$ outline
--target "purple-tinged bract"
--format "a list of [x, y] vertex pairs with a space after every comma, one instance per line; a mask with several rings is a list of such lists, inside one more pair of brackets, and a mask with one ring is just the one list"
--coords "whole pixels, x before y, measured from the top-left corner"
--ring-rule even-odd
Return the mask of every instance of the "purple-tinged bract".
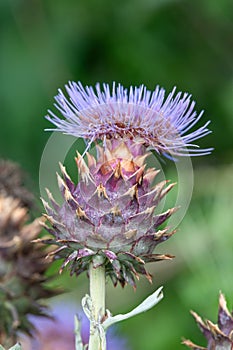
[[101, 89], [100, 84], [96, 84], [96, 88], [86, 86], [85, 88], [81, 83], [70, 82], [66, 87], [68, 98], [62, 93], [61, 89], [55, 98], [56, 102], [55, 105], [65, 119], [58, 118], [51, 110], [46, 118], [56, 126], [56, 129], [48, 129], [61, 132], [88, 140], [90, 145], [93, 141], [100, 140], [113, 139], [117, 138], [134, 140], [142, 143], [147, 147], [155, 150], [159, 153], [168, 154], [172, 156], [195, 156], [209, 154], [212, 149], [201, 149], [192, 142], [210, 133], [208, 127], [209, 121], [195, 130], [192, 129], [202, 117], [203, 111], [198, 115], [194, 108], [196, 103], [191, 100], [191, 94], [179, 92], [175, 94], [175, 87], [166, 99], [164, 89], [157, 86], [154, 91], [148, 91], [144, 85], [137, 87], [125, 88], [120, 84], [113, 83], [112, 87], [105, 83]]
[[230, 313], [227, 307], [226, 302], [224, 295], [220, 292], [219, 301], [218, 324], [215, 324], [208, 320], [204, 322], [201, 317], [194, 312], [191, 312], [195, 319], [201, 331], [206, 338], [208, 343], [206, 347], [199, 346], [195, 344], [189, 340], [184, 340], [183, 344], [194, 350], [229, 350], [233, 349], [233, 312]]

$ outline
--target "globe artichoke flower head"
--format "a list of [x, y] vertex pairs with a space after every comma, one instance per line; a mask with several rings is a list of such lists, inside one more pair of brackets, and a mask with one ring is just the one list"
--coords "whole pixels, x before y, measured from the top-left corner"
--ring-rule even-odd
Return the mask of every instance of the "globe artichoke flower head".
[[21, 168], [16, 164], [9, 161], [0, 160], [0, 287], [0, 344], [8, 348], [18, 341], [19, 332], [31, 335], [35, 329], [27, 317], [32, 314], [36, 317], [41, 316], [49, 317], [49, 312], [47, 307], [41, 300], [55, 296], [61, 292], [57, 289], [49, 288], [46, 284], [51, 278], [47, 277], [47, 273], [51, 261], [45, 259], [50, 249], [41, 244], [36, 245], [32, 243], [32, 240], [38, 238], [41, 231], [40, 221], [44, 219], [41, 217], [30, 221], [30, 210], [33, 206], [33, 195], [23, 186], [24, 178]]
[[[80, 180], [76, 186], [67, 173], [65, 167], [61, 165], [62, 177], [58, 174], [58, 184], [64, 199], [63, 205], [59, 205], [48, 190], [49, 203], [43, 200], [47, 218], [51, 225], [45, 228], [54, 236], [46, 242], [60, 246], [53, 253], [56, 258], [65, 258], [61, 270], [69, 263], [71, 273], [79, 274], [87, 269], [96, 255], [102, 256], [101, 264], [106, 265], [106, 271], [116, 286], [119, 281], [123, 287], [127, 282], [135, 288], [135, 280], [141, 273], [151, 280], [144, 263], [172, 258], [171, 255], [153, 253], [155, 248], [160, 243], [168, 239], [175, 232], [160, 226], [175, 212], [176, 208], [172, 208], [161, 213], [155, 212], [158, 205], [174, 184], [169, 184], [165, 181], [154, 183], [158, 171], [146, 163], [151, 150], [170, 156], [188, 155], [188, 150], [194, 155], [209, 154], [211, 149], [197, 150], [192, 141], [209, 133], [207, 127], [208, 123], [188, 135], [184, 135], [200, 118], [202, 114], [197, 116], [189, 95], [179, 93], [174, 97], [174, 90], [164, 101], [164, 90], [157, 87], [153, 94], [144, 87], [125, 89], [120, 85], [113, 84], [112, 91], [108, 85], [103, 85], [103, 91], [98, 83], [95, 90], [90, 87], [83, 88], [81, 84], [70, 83], [67, 89], [69, 101], [60, 90], [55, 105], [66, 119], [61, 119], [50, 111], [47, 117], [61, 132], [83, 138], [88, 141], [87, 149], [83, 155], [78, 154], [76, 160]], [[89, 152], [92, 142], [96, 143], [96, 155]]]
[[26, 207], [31, 210], [35, 208], [34, 200], [35, 201], [33, 194], [25, 187], [25, 180], [27, 179], [27, 175], [23, 171], [18, 164], [11, 161], [10, 160], [0, 159], [0, 190], [1, 196], [10, 197], [14, 198], [20, 201], [21, 205]]

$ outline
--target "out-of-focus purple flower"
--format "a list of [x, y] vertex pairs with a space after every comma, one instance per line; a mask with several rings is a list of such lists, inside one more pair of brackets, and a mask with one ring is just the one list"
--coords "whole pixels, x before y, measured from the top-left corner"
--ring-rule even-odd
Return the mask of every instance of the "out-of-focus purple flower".
[[[30, 320], [34, 325], [37, 332], [34, 335], [34, 339], [23, 337], [20, 340], [23, 350], [71, 350], [75, 349], [74, 321], [75, 311], [75, 305], [62, 302], [55, 305], [52, 311], [55, 320], [50, 319], [30, 317]], [[107, 335], [107, 349], [116, 350], [120, 349], [123, 350], [129, 350], [126, 340], [127, 339], [119, 338], [111, 329]], [[89, 334], [89, 321], [83, 313], [78, 312], [79, 318], [81, 322], [81, 336], [84, 344], [88, 344]]]
[[210, 133], [207, 127], [209, 123], [209, 121], [197, 129], [190, 132], [195, 125], [202, 117], [203, 111], [198, 115], [194, 108], [196, 103], [191, 100], [191, 95], [181, 92], [175, 93], [176, 87], [165, 99], [165, 90], [157, 85], [153, 92], [149, 91], [144, 85], [127, 89], [120, 84], [113, 83], [112, 88], [107, 84], [103, 84], [103, 89], [98, 83], [95, 88], [88, 86], [84, 87], [81, 83], [70, 82], [66, 87], [69, 99], [65, 96], [61, 90], [55, 98], [56, 101], [55, 106], [66, 119], [61, 119], [49, 110], [49, 114], [46, 118], [56, 126], [56, 129], [50, 129], [86, 139], [92, 142], [99, 139], [113, 139], [117, 138], [128, 139], [139, 141], [160, 153], [182, 156], [190, 155], [194, 156], [209, 154], [212, 149], [199, 149], [197, 145], [193, 144], [194, 141]]

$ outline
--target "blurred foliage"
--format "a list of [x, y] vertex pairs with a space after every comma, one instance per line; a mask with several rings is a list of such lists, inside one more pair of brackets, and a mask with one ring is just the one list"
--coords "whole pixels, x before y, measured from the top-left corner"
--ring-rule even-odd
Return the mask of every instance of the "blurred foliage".
[[[201, 146], [215, 146], [215, 151], [211, 156], [194, 159], [195, 175], [195, 190], [189, 211], [174, 238], [164, 246], [165, 251], [178, 256], [174, 261], [156, 265], [152, 268], [155, 273], [155, 286], [150, 286], [142, 279], [136, 294], [129, 288], [123, 291], [108, 287], [108, 305], [114, 313], [128, 311], [129, 305], [135, 301], [134, 306], [161, 283], [165, 284], [165, 298], [155, 309], [122, 324], [121, 331], [127, 334], [134, 350], [171, 349], [185, 348], [179, 343], [182, 336], [198, 341], [199, 333], [188, 310], [192, 309], [213, 320], [217, 314], [218, 290], [222, 289], [229, 301], [233, 301], [232, 258], [232, 202], [233, 110], [233, 2], [229, 0], [182, 0], [130, 0], [126, 1], [88, 0], [0, 0], [0, 19], [1, 33], [0, 78], [1, 127], [0, 142], [1, 156], [18, 161], [32, 175], [35, 193], [39, 194], [38, 182], [40, 158], [50, 134], [42, 131], [50, 124], [43, 118], [47, 109], [52, 107], [54, 94], [70, 80], [80, 80], [85, 84], [116, 81], [127, 85], [143, 83], [152, 90], [157, 83], [170, 91], [175, 84], [178, 90], [191, 92], [197, 103], [197, 111], [205, 110], [203, 122], [211, 118], [213, 134], [200, 141]], [[81, 297], [86, 291], [87, 285], [85, 276], [78, 280], [70, 279], [65, 274], [61, 278]], [[56, 175], [48, 173], [51, 178]]]

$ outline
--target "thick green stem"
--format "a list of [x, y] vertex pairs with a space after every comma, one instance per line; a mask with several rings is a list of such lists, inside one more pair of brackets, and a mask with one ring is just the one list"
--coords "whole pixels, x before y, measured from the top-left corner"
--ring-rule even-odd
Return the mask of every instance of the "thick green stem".
[[98, 329], [97, 324], [101, 322], [101, 320], [105, 314], [105, 267], [101, 265], [103, 263], [103, 259], [101, 256], [97, 256], [94, 262], [90, 264], [89, 272], [90, 286], [90, 296], [92, 301], [93, 307], [93, 313], [95, 324], [90, 323], [90, 334], [89, 345], [88, 350], [106, 350], [105, 344], [105, 336], [103, 333], [100, 338], [100, 329]]

